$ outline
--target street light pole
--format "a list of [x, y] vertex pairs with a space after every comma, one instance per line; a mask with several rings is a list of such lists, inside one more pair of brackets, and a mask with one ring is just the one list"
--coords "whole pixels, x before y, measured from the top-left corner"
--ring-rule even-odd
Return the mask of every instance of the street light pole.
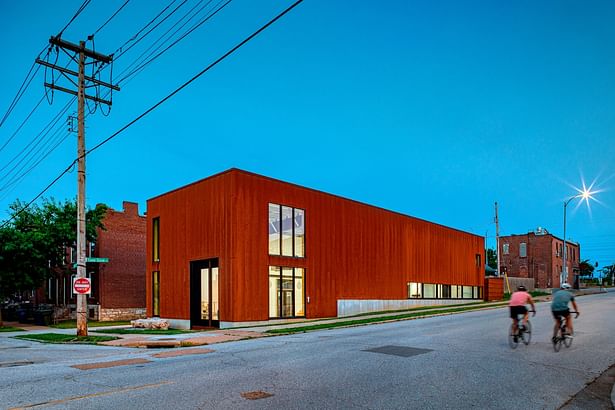
[[564, 203], [563, 212], [564, 210], [563, 221], [563, 263], [562, 272], [560, 275], [560, 285], [568, 281], [567, 253], [566, 227], [566, 216], [567, 206], [573, 199], [578, 198], [582, 198], [586, 200], [589, 198], [592, 198], [590, 191], [584, 188], [582, 192], [567, 199]]
[[570, 198], [564, 202], [563, 213], [564, 211], [563, 222], [563, 263], [562, 272], [560, 275], [560, 286], [567, 281], [567, 251], [566, 228], [566, 222], [567, 206], [571, 200], [581, 195], [577, 195]]

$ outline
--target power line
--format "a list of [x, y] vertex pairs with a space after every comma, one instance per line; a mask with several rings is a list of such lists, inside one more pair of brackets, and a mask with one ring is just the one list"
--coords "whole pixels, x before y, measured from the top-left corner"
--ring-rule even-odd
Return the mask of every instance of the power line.
[[[152, 24], [168, 9], [174, 4], [176, 0], [173, 0], [170, 4], [161, 11], [140, 30], [116, 50], [116, 53], [119, 52], [121, 53], [113, 58], [116, 61], [124, 54], [146, 37], [161, 24], [174, 14], [177, 10], [183, 6], [188, 0], [184, 0], [173, 10], [159, 22], [141, 37], [137, 37], [148, 27]], [[123, 49], [127, 44], [134, 41], [134, 43], [130, 45], [127, 49]]]
[[[206, 67], [197, 74], [187, 81], [164, 98], [137, 117], [125, 125], [106, 139], [84, 153], [83, 156], [87, 156], [111, 140], [154, 110], [211, 69], [261, 33], [304, 1], [298, 0], [268, 22]], [[50, 183], [30, 201], [0, 226], [0, 228], [4, 227], [24, 211], [35, 201], [39, 198], [50, 188], [67, 173], [80, 158], [78, 157], [62, 172]]]
[[62, 36], [63, 33], [90, 3], [92, 1], [90, 0], [85, 0], [69, 21], [64, 27], [57, 35], [58, 38]]
[[[199, 0], [196, 4], [175, 22], [165, 33], [160, 36], [144, 51], [117, 76], [121, 76], [128, 71], [131, 67], [139, 62], [144, 56], [174, 28], [189, 16], [204, 0]], [[191, 16], [188, 20], [189, 21], [197, 15], [201, 11], [210, 4], [212, 0], [209, 0], [205, 5]], [[177, 7], [174, 12], [185, 3], [185, 2]], [[154, 53], [154, 52], [160, 48], [156, 48], [155, 51], [151, 52], [150, 55]], [[156, 28], [159, 24], [158, 25], [151, 30]]]
[[[192, 27], [186, 32], [163, 50], [148, 60], [142, 63], [127, 74], [119, 80], [117, 81], [118, 85], [120, 83], [144, 69], [145, 67], [151, 63], [190, 34], [195, 30], [214, 16], [230, 3], [233, 0], [226, 0], [219, 8], [212, 12]], [[171, 36], [175, 35], [184, 25], [188, 23], [189, 19], [188, 21], [172, 34]], [[221, 0], [214, 8], [221, 4], [225, 0]], [[156, 49], [152, 53], [159, 49], [163, 45], [161, 45]], [[203, 7], [205, 7], [211, 2], [209, 2]]]
[[18, 127], [14, 132], [0, 148], [0, 152], [5, 148], [18, 133], [21, 129], [27, 122], [34, 113], [45, 99], [45, 95], [43, 95], [40, 100], [36, 103], [34, 107], [25, 119]]
[[[67, 102], [67, 103], [27, 145], [8, 162], [1, 168], [0, 167], [0, 172], [2, 172], [22, 155], [27, 156], [49, 133], [53, 127], [55, 127], [61, 117], [68, 109], [73, 102], [74, 102], [75, 98], [73, 98]], [[4, 177], [0, 177], [0, 181], [6, 177], [18, 167], [21, 162], [20, 161], [15, 165], [7, 172]], [[35, 144], [33, 148], [25, 154], [23, 153], [33, 144]]]
[[90, 36], [92, 37], [99, 33], [113, 18], [115, 18], [118, 13], [128, 4], [130, 0], [126, 0], [107, 20]]

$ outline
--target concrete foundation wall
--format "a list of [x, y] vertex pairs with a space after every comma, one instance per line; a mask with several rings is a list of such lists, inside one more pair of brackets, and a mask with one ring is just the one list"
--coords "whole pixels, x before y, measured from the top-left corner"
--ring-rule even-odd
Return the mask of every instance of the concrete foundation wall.
[[146, 310], [143, 306], [143, 308], [117, 308], [107, 309], [101, 308], [99, 312], [99, 321], [121, 321], [138, 319], [146, 317]]
[[350, 316], [364, 313], [384, 311], [395, 310], [401, 310], [414, 307], [441, 305], [452, 305], [469, 303], [482, 301], [482, 299], [406, 299], [402, 300], [337, 300], [337, 312], [338, 317]]

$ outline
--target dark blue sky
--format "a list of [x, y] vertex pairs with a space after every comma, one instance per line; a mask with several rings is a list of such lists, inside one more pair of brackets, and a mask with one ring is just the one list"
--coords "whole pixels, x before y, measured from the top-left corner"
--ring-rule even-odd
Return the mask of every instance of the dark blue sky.
[[[601, 190], [590, 209], [569, 205], [567, 236], [582, 243], [582, 256], [605, 265], [615, 261], [615, 1], [424, 1], [307, 1], [165, 104], [97, 151], [88, 158], [88, 204], [104, 202], [120, 210], [122, 200], [138, 201], [144, 212], [146, 199], [234, 166], [486, 236], [489, 246], [494, 244], [493, 204], [499, 202], [502, 234], [525, 233], [540, 226], [562, 237], [563, 201], [585, 183]], [[213, 18], [134, 77], [120, 84], [123, 90], [114, 94], [112, 115], [105, 117], [98, 112], [87, 119], [86, 144], [90, 147], [103, 140], [233, 46], [292, 2], [234, 0]], [[0, 109], [2, 116], [42, 47], [66, 24], [82, 1], [4, 2], [0, 6], [0, 29], [5, 40], [0, 76]], [[1, 218], [15, 197], [29, 201], [75, 158], [75, 137], [70, 137], [20, 181], [0, 191]], [[96, 51], [112, 53], [171, 1], [132, 0], [95, 38]], [[69, 96], [55, 92], [53, 106], [44, 103], [0, 155], [0, 168], [9, 162], [69, 100]], [[125, 0], [93, 0], [62, 36], [75, 43], [93, 33]], [[42, 95], [44, 74], [41, 70], [11, 116], [0, 129], [0, 147], [6, 142]], [[115, 62], [115, 78], [171, 25], [166, 23]], [[60, 199], [75, 196], [75, 171], [65, 176], [45, 194]], [[175, 16], [184, 15], [198, 0], [188, 0]], [[0, 171], [0, 188], [11, 178]]]

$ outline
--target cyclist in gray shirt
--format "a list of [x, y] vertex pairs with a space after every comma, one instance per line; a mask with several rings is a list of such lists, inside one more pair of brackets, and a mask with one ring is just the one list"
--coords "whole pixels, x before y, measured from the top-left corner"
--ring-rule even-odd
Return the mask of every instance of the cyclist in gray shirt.
[[554, 333], [553, 334], [553, 339], [555, 339], [560, 327], [560, 321], [562, 317], [566, 319], [566, 327], [568, 335], [572, 336], [573, 332], [573, 328], [572, 319], [568, 305], [570, 302], [579, 316], [578, 308], [571, 290], [571, 286], [567, 283], [563, 283], [560, 289], [554, 293], [552, 301], [551, 308], [555, 321]]

